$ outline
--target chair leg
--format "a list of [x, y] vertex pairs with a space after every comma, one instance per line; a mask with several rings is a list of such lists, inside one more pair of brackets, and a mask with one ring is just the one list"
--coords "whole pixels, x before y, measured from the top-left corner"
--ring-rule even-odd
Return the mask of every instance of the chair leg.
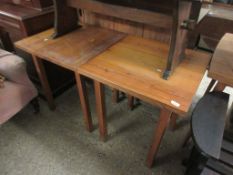
[[210, 91], [214, 86], [217, 81], [213, 79], [212, 79], [206, 91], [205, 90], [205, 94], [209, 93]]
[[201, 175], [202, 172], [205, 167], [206, 164], [208, 160], [208, 158], [203, 155], [194, 147], [193, 147], [188, 163], [188, 165], [185, 175]]
[[35, 97], [31, 102], [32, 107], [33, 105], [34, 113], [37, 114], [40, 112], [40, 106], [39, 102], [38, 97]]

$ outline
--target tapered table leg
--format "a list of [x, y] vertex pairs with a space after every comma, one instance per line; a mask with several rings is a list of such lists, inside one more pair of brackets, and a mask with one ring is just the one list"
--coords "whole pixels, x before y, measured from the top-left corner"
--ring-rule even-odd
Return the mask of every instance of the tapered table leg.
[[146, 161], [148, 167], [152, 167], [155, 157], [157, 154], [163, 137], [167, 127], [168, 127], [171, 115], [173, 113], [166, 109], [161, 109], [159, 120], [157, 126], [156, 130], [155, 128], [154, 137], [152, 143], [152, 144], [148, 153], [147, 159], [147, 163]]
[[93, 124], [90, 110], [90, 106], [89, 103], [87, 90], [85, 82], [84, 77], [83, 78], [80, 74], [76, 73], [76, 82], [79, 94], [80, 100], [81, 105], [84, 116], [84, 120], [87, 131], [89, 131], [89, 132], [93, 131]]
[[177, 127], [177, 123], [178, 115], [174, 113], [172, 113], [171, 117], [170, 126], [170, 130], [175, 131]]
[[103, 141], [105, 141], [107, 137], [107, 132], [106, 115], [105, 102], [104, 85], [97, 81], [94, 81], [95, 94], [96, 98], [96, 109], [98, 117], [99, 126], [100, 138]]
[[54, 100], [50, 86], [47, 78], [43, 63], [42, 64], [42, 59], [38, 58], [40, 57], [33, 56], [33, 61], [37, 72], [41, 83], [42, 85], [45, 96], [48, 102], [48, 104], [51, 110], [54, 110], [55, 109], [55, 105]]
[[134, 97], [130, 95], [127, 95], [128, 101], [128, 108], [131, 110], [133, 110], [134, 106]]
[[120, 100], [120, 92], [118, 90], [114, 89], [112, 91], [112, 99], [113, 103], [118, 103]]

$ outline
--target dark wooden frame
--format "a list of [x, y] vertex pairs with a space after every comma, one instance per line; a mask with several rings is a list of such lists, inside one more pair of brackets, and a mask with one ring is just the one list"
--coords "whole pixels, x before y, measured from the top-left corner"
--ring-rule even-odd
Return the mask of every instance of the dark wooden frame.
[[[177, 65], [181, 62], [184, 57], [185, 51], [187, 44], [187, 38], [188, 30], [192, 30], [197, 19], [201, 6], [201, 1], [197, 0], [172, 0], [172, 4], [167, 2], [167, 6], [172, 5], [172, 11], [169, 13], [163, 13], [155, 11], [134, 8], [109, 4], [102, 2], [94, 0], [54, 0], [55, 10], [55, 33], [52, 38], [55, 38], [67, 33], [77, 28], [78, 26], [78, 14], [77, 9], [83, 9], [88, 10], [92, 12], [113, 17], [120, 18], [127, 20], [146, 24], [151, 26], [155, 25], [162, 28], [163, 27], [170, 26], [171, 30], [170, 37], [170, 47], [167, 60], [167, 64], [165, 68], [162, 77], [167, 80], [174, 70]], [[197, 13], [193, 13], [194, 11], [194, 7]], [[155, 2], [154, 5], [159, 2]]]
[[4, 29], [0, 27], [0, 39], [5, 50], [10, 51], [8, 52], [13, 52], [14, 50], [14, 46], [10, 38], [9, 33], [4, 30]]

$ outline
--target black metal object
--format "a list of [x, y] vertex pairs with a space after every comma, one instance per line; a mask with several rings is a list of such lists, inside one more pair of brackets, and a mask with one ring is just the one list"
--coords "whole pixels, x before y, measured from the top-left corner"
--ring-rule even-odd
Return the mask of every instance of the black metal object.
[[[181, 6], [182, 0], [173, 0], [173, 21], [171, 34], [170, 47], [167, 63], [166, 67], [164, 71], [163, 76], [164, 79], [168, 79], [171, 74], [174, 70], [177, 65], [184, 59], [185, 55], [185, 50], [187, 46], [188, 42], [188, 31], [194, 30], [197, 23], [197, 21], [201, 7], [201, 1], [197, 0], [193, 0], [187, 1], [185, 2], [190, 4], [191, 6], [189, 10], [187, 9], [181, 9]], [[184, 11], [187, 10], [186, 12]]]
[[78, 18], [77, 11], [75, 8], [69, 7], [66, 4], [66, 0], [53, 0], [55, 11], [55, 16], [54, 25], [55, 33], [51, 36], [54, 40], [56, 38], [72, 31], [78, 27]]
[[225, 140], [223, 142], [223, 135], [225, 127], [225, 123], [227, 116], [227, 108], [229, 100], [229, 94], [221, 92], [212, 92], [205, 95], [199, 102], [193, 112], [191, 125], [194, 145], [188, 164], [187, 168], [186, 175], [197, 175], [212, 174], [233, 175], [233, 155], [232, 153], [233, 143]]
[[0, 39], [4, 49], [10, 52], [14, 52], [15, 51], [14, 46], [10, 38], [9, 33], [2, 28], [0, 26]]

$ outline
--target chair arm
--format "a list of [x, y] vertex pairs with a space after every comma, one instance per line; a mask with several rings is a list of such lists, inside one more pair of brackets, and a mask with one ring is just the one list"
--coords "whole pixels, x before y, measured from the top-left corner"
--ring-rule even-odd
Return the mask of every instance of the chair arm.
[[[19, 84], [32, 87], [34, 88], [33, 84], [32, 83], [28, 77], [26, 70], [26, 66], [25, 62], [22, 58], [10, 53], [9, 54], [5, 54], [5, 56], [1, 57], [0, 58], [0, 74], [4, 76], [8, 81], [12, 81], [18, 84]], [[6, 53], [8, 53], [7, 51]]]

